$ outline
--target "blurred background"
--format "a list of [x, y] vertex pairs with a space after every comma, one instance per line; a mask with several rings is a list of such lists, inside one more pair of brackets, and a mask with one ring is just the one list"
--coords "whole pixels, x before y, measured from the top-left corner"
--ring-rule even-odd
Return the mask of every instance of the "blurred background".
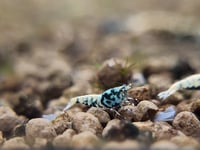
[[[89, 63], [100, 63], [104, 60], [113, 57], [117, 57], [133, 59], [140, 65], [144, 63], [143, 61], [151, 58], [151, 61], [161, 59], [165, 61], [183, 58], [190, 61], [199, 57], [200, 11], [200, 2], [197, 0], [179, 0], [175, 1], [171, 0], [166, 1], [156, 0], [142, 0], [138, 1], [128, 0], [123, 1], [117, 0], [87, 0], [83, 1], [79, 0], [59, 0], [55, 1], [51, 0], [18, 0], [14, 1], [10, 0], [0, 0], [0, 7], [0, 72], [5, 73], [14, 72], [21, 75], [34, 71], [33, 63], [49, 64], [56, 60], [61, 56], [67, 63], [71, 63], [80, 66], [80, 62]], [[193, 64], [198, 66], [199, 62], [192, 61]]]

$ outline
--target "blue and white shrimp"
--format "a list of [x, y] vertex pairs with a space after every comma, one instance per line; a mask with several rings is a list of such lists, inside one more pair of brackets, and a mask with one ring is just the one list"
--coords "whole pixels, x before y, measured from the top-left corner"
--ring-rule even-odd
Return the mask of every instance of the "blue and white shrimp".
[[158, 94], [158, 97], [161, 99], [165, 99], [176, 92], [177, 91], [182, 89], [191, 90], [195, 90], [200, 89], [200, 74], [194, 74], [196, 75], [192, 75], [181, 80], [173, 84], [169, 89]]
[[64, 111], [66, 111], [71, 108], [71, 107], [77, 103], [80, 103], [89, 106], [97, 107], [102, 108], [111, 108], [111, 109], [115, 107], [120, 106], [121, 103], [127, 99], [127, 96], [128, 90], [132, 88], [132, 84], [126, 85], [124, 83], [124, 85], [117, 87], [111, 88], [105, 91], [101, 94], [96, 94], [80, 96], [72, 98], [64, 109]]

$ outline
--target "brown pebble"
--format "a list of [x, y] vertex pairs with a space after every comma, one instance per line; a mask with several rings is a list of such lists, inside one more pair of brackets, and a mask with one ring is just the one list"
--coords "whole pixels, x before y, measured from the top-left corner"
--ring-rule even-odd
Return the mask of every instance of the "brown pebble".
[[4, 141], [3, 134], [1, 130], [0, 133], [0, 146]]
[[72, 145], [73, 147], [82, 148], [92, 148], [97, 146], [97, 144], [99, 141], [98, 137], [93, 133], [89, 131], [85, 131], [83, 132], [82, 132], [78, 134], [73, 136], [72, 139]]
[[146, 86], [137, 87], [130, 89], [128, 93], [130, 95], [128, 96], [138, 100], [139, 101], [146, 100], [150, 100], [152, 98], [150, 86], [148, 85], [144, 85]]
[[191, 136], [199, 136], [200, 134], [200, 122], [197, 118], [192, 112], [184, 111], [179, 113], [178, 113], [173, 121], [173, 126], [177, 129], [181, 131], [186, 135]]
[[72, 143], [71, 138], [67, 137], [69, 136], [62, 135], [58, 135], [53, 141], [53, 146], [56, 147], [61, 147], [59, 148], [63, 147], [62, 148], [71, 146], [71, 141]]
[[35, 118], [41, 117], [42, 115], [43, 108], [42, 104], [41, 99], [38, 95], [34, 94], [33, 91], [26, 88], [24, 90], [20, 91], [20, 93], [18, 95], [18, 103], [13, 106], [13, 110], [19, 115], [21, 115], [25, 116], [30, 119]]
[[97, 74], [97, 80], [100, 85], [103, 89], [106, 89], [118, 86], [123, 84], [127, 84], [131, 79], [132, 75], [131, 63], [130, 65], [123, 61], [118, 59], [110, 59], [106, 61], [105, 61], [101, 68], [99, 70]]
[[199, 120], [200, 120], [200, 99], [196, 99], [198, 100], [194, 100], [191, 104], [190, 106], [192, 106], [190, 108], [191, 112], [192, 112], [196, 115]]
[[2, 107], [4, 106], [0, 107], [0, 130], [3, 132], [9, 132], [16, 126], [22, 122], [21, 120], [12, 109], [8, 107]]
[[5, 141], [2, 147], [3, 150], [20, 149], [25, 150], [31, 149], [29, 147], [25, 142], [24, 138], [22, 137], [15, 137], [10, 139], [6, 141]]
[[79, 112], [77, 113], [72, 116], [72, 120], [73, 124], [72, 125], [73, 129], [79, 133], [85, 131], [89, 131], [97, 135], [101, 135], [102, 129], [102, 127], [98, 119], [93, 115], [89, 113], [81, 112]]
[[48, 142], [47, 139], [43, 138], [36, 138], [35, 141], [34, 145], [32, 147], [35, 149], [42, 149], [46, 147], [44, 146], [46, 146]]
[[157, 106], [160, 106], [162, 102], [162, 101], [155, 99], [150, 99], [152, 100], [148, 100], [153, 103]]
[[131, 121], [132, 121], [132, 120], [134, 116], [134, 114], [136, 110], [136, 106], [132, 105], [125, 105], [127, 106], [122, 106], [118, 111], [123, 118], [124, 116], [124, 119]]
[[142, 101], [137, 105], [136, 110], [134, 116], [134, 120], [137, 121], [142, 121], [151, 120], [153, 119], [155, 115], [158, 110], [158, 107], [153, 103], [149, 101], [143, 100], [145, 101]]
[[184, 136], [184, 134], [182, 132], [175, 129], [169, 124], [166, 122], [155, 122], [148, 121], [144, 122], [133, 122], [133, 124], [137, 126], [140, 130], [145, 131], [151, 131], [153, 133], [153, 137], [158, 140], [168, 139], [178, 135], [180, 136]]
[[171, 142], [167, 140], [162, 140], [158, 141], [152, 144], [150, 150], [177, 150], [178, 148], [178, 146], [172, 142]]
[[58, 134], [62, 134], [65, 130], [72, 127], [72, 123], [71, 118], [68, 113], [63, 113], [59, 115], [53, 120], [52, 121], [53, 126], [57, 134], [58, 136]]
[[133, 122], [133, 124], [139, 128], [141, 130], [151, 130], [152, 127], [154, 123], [152, 121], [148, 120], [149, 121], [139, 122]]
[[[67, 88], [71, 86], [72, 84], [72, 79], [70, 73], [62, 73], [61, 75], [61, 71], [59, 74], [56, 70], [57, 73], [53, 73], [54, 75], [52, 76], [52, 71], [49, 75], [51, 79], [52, 80], [47, 80], [43, 82], [42, 82], [38, 85], [38, 89], [43, 93], [43, 97], [42, 102], [43, 104], [47, 104], [49, 100], [59, 97], [62, 95], [62, 91]], [[63, 64], [56, 65], [60, 67], [62, 67], [58, 65], [62, 65]], [[52, 61], [54, 61], [53, 59]], [[58, 61], [60, 60], [56, 60]], [[61, 62], [57, 62], [59, 63]], [[54, 64], [53, 66], [55, 66]], [[66, 69], [67, 71], [67, 68]]]
[[133, 122], [122, 120], [114, 119], [110, 121], [104, 129], [102, 133], [103, 138], [107, 140], [114, 140], [121, 141], [127, 139], [135, 139], [139, 134], [139, 129], [133, 124], [131, 123]]
[[113, 127], [118, 128], [120, 128], [120, 120], [118, 119], [112, 119], [114, 120], [110, 120], [104, 129], [103, 128], [102, 136], [105, 137], [108, 135], [109, 129], [110, 131]]
[[105, 124], [110, 121], [110, 117], [108, 113], [102, 109], [101, 108], [91, 107], [87, 112], [87, 113], [91, 113], [92, 114], [96, 117], [97, 117], [100, 122], [100, 123]]
[[174, 129], [171, 125], [166, 122], [155, 122], [152, 127], [151, 130], [154, 134], [154, 138], [158, 140], [169, 139], [175, 136], [184, 136], [184, 135], [181, 131]]
[[25, 121], [21, 124], [17, 125], [13, 130], [13, 135], [16, 136], [25, 136], [26, 133], [25, 132], [26, 124], [28, 121], [29, 120]]
[[[83, 109], [81, 107], [77, 107], [76, 106], [69, 109], [69, 110], [67, 110], [67, 112], [64, 112], [67, 113], [70, 118], [73, 118], [74, 115], [77, 114], [78, 112], [83, 112]], [[80, 104], [80, 105], [84, 105], [83, 107], [86, 106], [84, 104]], [[79, 104], [78, 104], [79, 105]]]
[[140, 149], [140, 146], [138, 142], [134, 140], [126, 140], [124, 141], [117, 142], [115, 141], [111, 141], [106, 144], [105, 143], [104, 149], [128, 149], [135, 150]]
[[72, 129], [67, 129], [62, 135], [58, 135], [55, 139], [54, 137], [53, 144], [55, 147], [64, 147], [62, 148], [67, 147], [71, 146], [72, 138], [75, 134], [75, 131]]
[[191, 104], [190, 106], [191, 101], [186, 100], [188, 101], [183, 101], [179, 103], [178, 104], [176, 107], [177, 113], [184, 111], [190, 111], [191, 109]]
[[198, 142], [195, 138], [186, 136], [177, 136], [173, 137], [169, 140], [172, 142], [176, 144], [177, 146], [182, 147], [187, 147], [200, 148], [200, 145], [199, 140]]
[[41, 118], [35, 118], [37, 119], [32, 119], [27, 123], [26, 128], [26, 137], [29, 143], [32, 144], [33, 144], [35, 139], [38, 138], [46, 138], [48, 140], [52, 140], [57, 135], [52, 123], [51, 122], [51, 121]]
[[68, 129], [62, 134], [67, 136], [70, 137], [71, 137], [75, 135], [77, 133], [72, 129]]
[[169, 96], [164, 102], [165, 103], [176, 105], [183, 101], [184, 99], [183, 93], [182, 95], [180, 92], [177, 92], [175, 93], [174, 94]]

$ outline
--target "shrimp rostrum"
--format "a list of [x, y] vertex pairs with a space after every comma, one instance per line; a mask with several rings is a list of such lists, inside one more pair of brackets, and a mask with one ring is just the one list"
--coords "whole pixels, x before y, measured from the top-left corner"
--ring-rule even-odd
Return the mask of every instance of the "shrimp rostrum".
[[80, 103], [85, 105], [90, 106], [102, 108], [113, 108], [121, 105], [121, 103], [127, 99], [127, 94], [129, 89], [132, 88], [132, 84], [126, 85], [124, 83], [124, 85], [117, 87], [112, 88], [105, 91], [101, 94], [97, 94], [85, 95], [72, 98], [64, 109], [64, 111], [66, 111], [76, 104], [76, 103]]
[[196, 75], [192, 75], [172, 84], [172, 85], [169, 89], [158, 94], [158, 97], [161, 99], [165, 99], [176, 92], [177, 91], [182, 89], [191, 90], [196, 90], [200, 89], [200, 74], [194, 74]]

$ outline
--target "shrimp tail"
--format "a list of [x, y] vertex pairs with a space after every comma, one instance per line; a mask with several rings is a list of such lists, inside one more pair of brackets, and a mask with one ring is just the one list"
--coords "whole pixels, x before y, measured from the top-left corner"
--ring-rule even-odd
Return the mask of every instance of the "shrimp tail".
[[69, 103], [67, 105], [63, 110], [65, 112], [69, 109], [74, 105], [77, 103], [77, 98], [74, 98], [70, 99]]
[[167, 90], [162, 92], [161, 91], [158, 95], [159, 99], [165, 99], [171, 95], [173, 94], [180, 89], [180, 85], [179, 84], [181, 83], [178, 82], [174, 84]]

